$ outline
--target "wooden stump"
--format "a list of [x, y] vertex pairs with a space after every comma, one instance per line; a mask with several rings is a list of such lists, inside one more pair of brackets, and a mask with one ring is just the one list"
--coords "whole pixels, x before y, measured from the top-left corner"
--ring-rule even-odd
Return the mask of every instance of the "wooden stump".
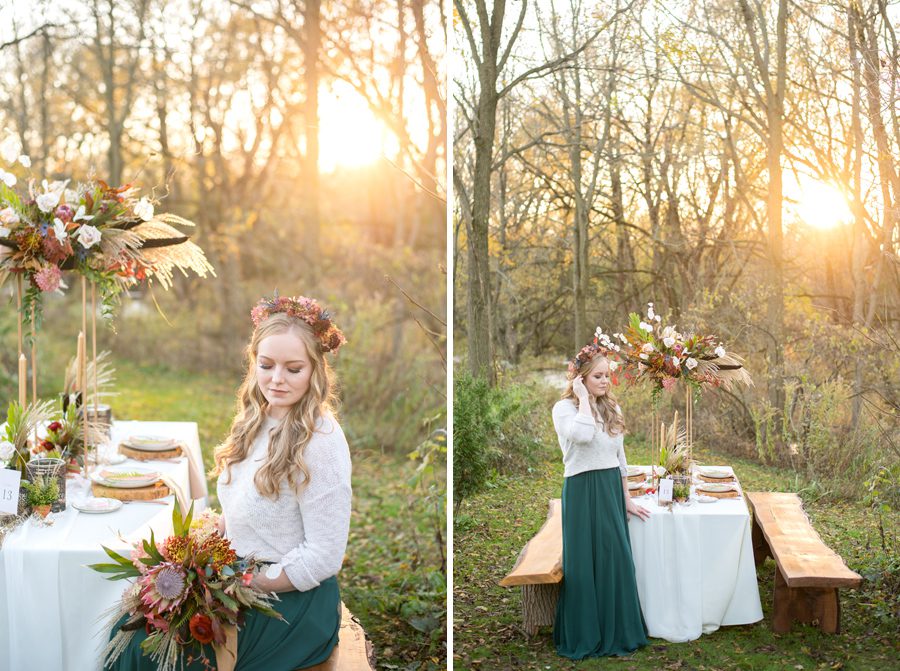
[[305, 671], [372, 671], [375, 667], [375, 661], [374, 648], [371, 642], [366, 639], [365, 633], [356, 617], [352, 615], [345, 605], [341, 604], [342, 617], [339, 633], [339, 642], [328, 659], [321, 663], [312, 667], [306, 667]]
[[528, 636], [536, 635], [540, 626], [554, 626], [556, 609], [559, 596], [560, 582], [551, 584], [542, 584], [522, 585], [522, 609], [524, 630]]

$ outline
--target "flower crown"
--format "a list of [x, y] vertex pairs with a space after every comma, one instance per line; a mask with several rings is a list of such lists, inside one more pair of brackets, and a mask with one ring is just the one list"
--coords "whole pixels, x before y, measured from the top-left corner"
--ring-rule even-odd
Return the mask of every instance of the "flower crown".
[[315, 337], [319, 340], [323, 352], [335, 352], [346, 342], [346, 338], [338, 327], [334, 323], [330, 314], [318, 304], [316, 300], [302, 296], [290, 297], [279, 297], [276, 292], [272, 299], [262, 298], [251, 312], [251, 318], [255, 327], [270, 316], [276, 313], [283, 313], [306, 322], [311, 328]]
[[[619, 346], [611, 342], [606, 334], [603, 333], [601, 328], [597, 327], [593, 341], [582, 348], [574, 358], [568, 363], [568, 370], [571, 374], [575, 374], [583, 365], [598, 355], [609, 358], [619, 351]], [[617, 364], [611, 360], [611, 369], [614, 370]]]

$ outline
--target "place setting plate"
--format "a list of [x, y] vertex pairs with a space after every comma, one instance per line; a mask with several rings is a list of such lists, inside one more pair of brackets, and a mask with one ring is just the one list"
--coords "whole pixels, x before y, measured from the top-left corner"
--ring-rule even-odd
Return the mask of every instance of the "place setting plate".
[[170, 437], [155, 435], [132, 435], [122, 441], [123, 445], [134, 450], [154, 452], [161, 452], [173, 450], [178, 444], [177, 440]]
[[120, 500], [103, 497], [92, 497], [79, 502], [72, 501], [71, 506], [83, 513], [98, 514], [113, 512], [121, 508], [124, 503]]
[[159, 480], [161, 474], [157, 471], [146, 467], [130, 466], [110, 467], [91, 473], [91, 479], [96, 483], [107, 487], [129, 489], [133, 489], [151, 486]]
[[736, 491], [736, 486], [732, 483], [704, 483], [696, 485], [696, 489], [700, 491], [716, 493], [723, 493], [731, 491]]
[[733, 477], [732, 472], [723, 467], [705, 466], [700, 466], [696, 468], [699, 474], [709, 478], [718, 479], [727, 479]]
[[643, 467], [637, 466], [627, 466], [627, 479], [631, 482], [643, 482], [646, 477], [646, 472]]

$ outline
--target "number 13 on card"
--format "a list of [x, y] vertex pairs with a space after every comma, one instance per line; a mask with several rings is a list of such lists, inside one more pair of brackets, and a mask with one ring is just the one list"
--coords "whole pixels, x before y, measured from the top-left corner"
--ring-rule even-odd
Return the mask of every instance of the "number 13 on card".
[[17, 511], [21, 474], [18, 470], [0, 469], [0, 514], [8, 514], [15, 515]]

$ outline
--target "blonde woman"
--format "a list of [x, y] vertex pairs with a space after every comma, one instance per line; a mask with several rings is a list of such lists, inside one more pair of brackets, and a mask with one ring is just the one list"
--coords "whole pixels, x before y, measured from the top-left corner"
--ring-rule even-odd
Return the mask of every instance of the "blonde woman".
[[[214, 451], [218, 477], [217, 494], [223, 509], [220, 527], [239, 556], [252, 556], [270, 563], [266, 571], [253, 577], [253, 584], [261, 590], [280, 593], [275, 608], [283, 615], [282, 621], [251, 611], [239, 631], [236, 668], [242, 671], [292, 670], [313, 666], [327, 660], [337, 642], [341, 611], [337, 580], [348, 538], [351, 504], [351, 465], [348, 444], [334, 414], [334, 378], [325, 355], [336, 350], [346, 341], [328, 314], [313, 299], [278, 297], [260, 302], [251, 314], [255, 329], [246, 350], [248, 369], [238, 393], [237, 410], [228, 438]], [[141, 655], [139, 635], [116, 662], [116, 669], [154, 668], [149, 658]], [[196, 660], [185, 668], [202, 668]]]
[[554, 628], [554, 641], [559, 655], [575, 659], [615, 655], [626, 655], [647, 644], [647, 629], [640, 609], [627, 522], [628, 514], [645, 520], [650, 512], [633, 502], [628, 494], [627, 469], [623, 446], [624, 422], [621, 410], [611, 392], [609, 352], [595, 343], [584, 347], [569, 365], [568, 384], [561, 400], [554, 405], [552, 416], [563, 457], [565, 478], [562, 491], [563, 577]]

